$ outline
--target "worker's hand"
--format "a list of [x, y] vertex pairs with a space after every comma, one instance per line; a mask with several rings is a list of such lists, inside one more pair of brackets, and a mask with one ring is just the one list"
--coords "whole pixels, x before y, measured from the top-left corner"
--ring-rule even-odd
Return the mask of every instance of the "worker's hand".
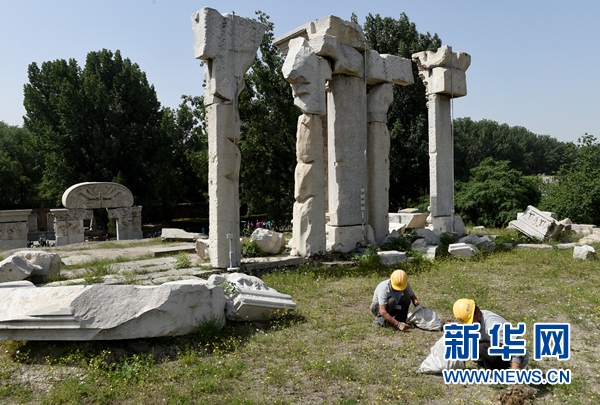
[[413, 302], [414, 307], [417, 307], [419, 304], [419, 300], [417, 299], [416, 298]]
[[404, 332], [408, 329], [408, 324], [401, 322], [400, 321], [396, 327], [396, 328], [401, 331]]

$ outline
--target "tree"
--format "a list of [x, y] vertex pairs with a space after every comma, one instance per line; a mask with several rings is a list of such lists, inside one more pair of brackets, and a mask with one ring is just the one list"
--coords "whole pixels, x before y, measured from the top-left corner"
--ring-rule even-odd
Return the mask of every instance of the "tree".
[[579, 138], [577, 146], [573, 145], [566, 154], [565, 163], [561, 167], [557, 177], [559, 182], [553, 184], [549, 184], [545, 195], [539, 207], [544, 210], [555, 212], [562, 218], [569, 217], [574, 223], [595, 224], [600, 224], [600, 145], [595, 137], [586, 133], [583, 137]]
[[247, 214], [264, 214], [273, 219], [282, 219], [286, 215], [291, 214], [294, 201], [294, 179], [297, 117], [302, 113], [294, 104], [290, 84], [283, 78], [282, 69], [284, 58], [280, 51], [272, 44], [274, 24], [269, 21], [269, 16], [261, 12], [257, 12], [258, 20], [268, 26], [259, 49], [261, 56], [256, 58], [250, 70], [245, 76], [246, 88], [240, 95], [239, 104], [241, 131], [240, 149], [242, 157], [240, 180], [240, 198], [243, 213], [247, 208]]
[[489, 227], [505, 227], [508, 222], [517, 218], [517, 213], [525, 210], [528, 205], [537, 205], [541, 197], [538, 182], [534, 179], [523, 176], [521, 172], [510, 168], [508, 161], [495, 161], [491, 157], [482, 161], [478, 167], [471, 169], [471, 176], [468, 182], [456, 182], [455, 212], [467, 223], [482, 225]]
[[0, 209], [10, 209], [30, 206], [36, 204], [36, 186], [41, 177], [41, 155], [36, 149], [27, 147], [32, 135], [26, 129], [8, 125], [0, 120]]
[[[414, 85], [406, 86], [394, 86], [394, 100], [388, 111], [388, 127], [390, 131], [390, 207], [405, 207], [409, 199], [416, 200], [420, 196], [427, 193], [429, 186], [428, 123], [428, 112], [426, 103], [425, 86], [419, 77], [417, 66], [413, 64]], [[391, 54], [411, 59], [413, 53], [427, 50], [436, 51], [443, 43], [437, 34], [422, 34], [417, 31], [415, 24], [410, 22], [406, 14], [402, 13], [398, 19], [368, 14], [363, 28], [370, 48], [382, 54]]]
[[41, 68], [34, 62], [28, 68], [29, 83], [24, 86], [25, 125], [33, 135], [33, 146], [45, 151], [45, 165], [41, 188], [47, 205], [58, 205], [65, 189], [74, 184], [85, 181], [109, 181], [120, 172], [134, 195], [138, 205], [143, 205], [146, 216], [159, 215], [177, 198], [177, 190], [172, 179], [173, 154], [170, 149], [171, 141], [165, 131], [161, 130], [162, 111], [153, 86], [149, 85], [145, 74], [138, 65], [122, 57], [118, 49], [114, 54], [109, 50], [88, 53], [85, 66], [82, 70], [74, 59], [43, 62]]

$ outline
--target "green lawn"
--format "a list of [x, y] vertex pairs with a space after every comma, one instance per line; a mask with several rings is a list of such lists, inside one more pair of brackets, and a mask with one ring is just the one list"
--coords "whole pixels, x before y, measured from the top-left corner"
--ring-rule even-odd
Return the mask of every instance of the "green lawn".
[[[365, 262], [359, 266], [334, 269], [308, 266], [262, 276], [267, 285], [292, 296], [298, 306], [295, 312], [261, 323], [229, 323], [221, 331], [209, 324], [197, 333], [183, 337], [88, 343], [34, 342], [5, 342], [0, 345], [0, 403], [84, 404], [264, 404], [359, 404], [399, 403], [418, 404], [489, 404], [506, 386], [472, 385], [446, 385], [440, 376], [419, 374], [415, 371], [443, 332], [428, 332], [415, 329], [402, 333], [390, 328], [371, 328], [372, 316], [368, 309], [375, 286], [392, 272]], [[409, 275], [409, 281], [420, 301], [446, 319], [452, 319], [451, 306], [457, 298], [473, 298], [480, 307], [499, 313], [512, 323], [526, 322], [528, 347], [532, 351], [532, 331], [534, 322], [570, 322], [572, 353], [569, 361], [531, 361], [528, 368], [570, 368], [573, 376], [572, 385], [540, 386], [532, 403], [575, 404], [599, 403], [600, 319], [600, 261], [574, 261], [571, 251], [539, 251], [511, 250], [462, 261], [450, 258], [430, 263], [419, 261], [401, 266]]]

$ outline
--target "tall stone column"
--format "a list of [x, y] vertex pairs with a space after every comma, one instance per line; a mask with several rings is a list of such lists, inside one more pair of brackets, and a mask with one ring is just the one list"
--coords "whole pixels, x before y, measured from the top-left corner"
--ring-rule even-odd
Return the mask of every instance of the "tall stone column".
[[451, 128], [452, 122], [450, 105], [451, 99], [467, 95], [465, 72], [471, 63], [471, 57], [466, 52], [452, 52], [452, 48], [448, 46], [442, 46], [435, 52], [427, 51], [413, 54], [412, 59], [416, 62], [419, 69], [419, 74], [426, 86], [428, 111], [430, 170], [430, 201], [433, 230], [438, 233], [453, 232], [454, 165], [453, 158], [453, 144]]
[[376, 245], [381, 245], [388, 234], [389, 224], [389, 166], [390, 135], [387, 126], [387, 111], [393, 99], [393, 91], [392, 84], [379, 84], [373, 87], [367, 97], [368, 112], [367, 117], [368, 126], [367, 139], [368, 183], [368, 209], [369, 223], [372, 227]]
[[297, 164], [295, 171], [295, 199], [293, 211], [293, 251], [303, 257], [324, 254], [326, 250], [326, 228], [325, 173], [322, 122], [320, 117], [326, 114], [325, 84], [331, 77], [331, 68], [325, 58], [319, 57], [304, 38], [295, 38], [289, 42], [289, 51], [282, 69], [283, 75], [291, 85], [295, 103], [303, 113], [298, 119], [296, 148]]
[[204, 101], [206, 108], [206, 126], [208, 135], [209, 149], [209, 245], [211, 265], [220, 268], [236, 267], [240, 265], [241, 255], [239, 219], [239, 173], [241, 157], [237, 146], [240, 134], [237, 99], [244, 86], [243, 76], [253, 62], [266, 28], [262, 23], [230, 14], [220, 14], [216, 9], [204, 8], [192, 15], [195, 57], [206, 62]]

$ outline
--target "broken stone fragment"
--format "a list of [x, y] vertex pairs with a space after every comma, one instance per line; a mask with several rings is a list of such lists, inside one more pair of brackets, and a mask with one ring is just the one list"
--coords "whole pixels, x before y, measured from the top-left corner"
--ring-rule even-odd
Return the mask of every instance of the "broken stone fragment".
[[23, 258], [35, 265], [41, 266], [41, 271], [34, 270], [31, 275], [40, 277], [40, 282], [45, 281], [50, 276], [60, 275], [61, 260], [59, 254], [35, 250], [23, 250], [15, 253], [15, 255]]
[[35, 272], [42, 272], [43, 268], [38, 265], [34, 265], [22, 257], [15, 255], [11, 255], [0, 262], [0, 283], [6, 282], [19, 281], [23, 280], [31, 276]]
[[479, 253], [479, 251], [474, 245], [467, 243], [458, 243], [454, 244], [450, 244], [448, 248], [448, 252], [457, 258], [467, 258]]
[[285, 246], [285, 239], [282, 233], [277, 232], [261, 228], [257, 228], [252, 234], [250, 238], [251, 243], [260, 248], [264, 252], [268, 254], [278, 254], [284, 250]]
[[381, 264], [388, 266], [393, 266], [404, 261], [408, 260], [408, 258], [404, 252], [401, 252], [393, 250], [391, 251], [381, 251], [377, 253], [380, 259]]
[[592, 247], [588, 245], [585, 245], [581, 246], [576, 246], [574, 247], [573, 256], [574, 259], [580, 259], [587, 260], [593, 258], [595, 255], [595, 249]]

